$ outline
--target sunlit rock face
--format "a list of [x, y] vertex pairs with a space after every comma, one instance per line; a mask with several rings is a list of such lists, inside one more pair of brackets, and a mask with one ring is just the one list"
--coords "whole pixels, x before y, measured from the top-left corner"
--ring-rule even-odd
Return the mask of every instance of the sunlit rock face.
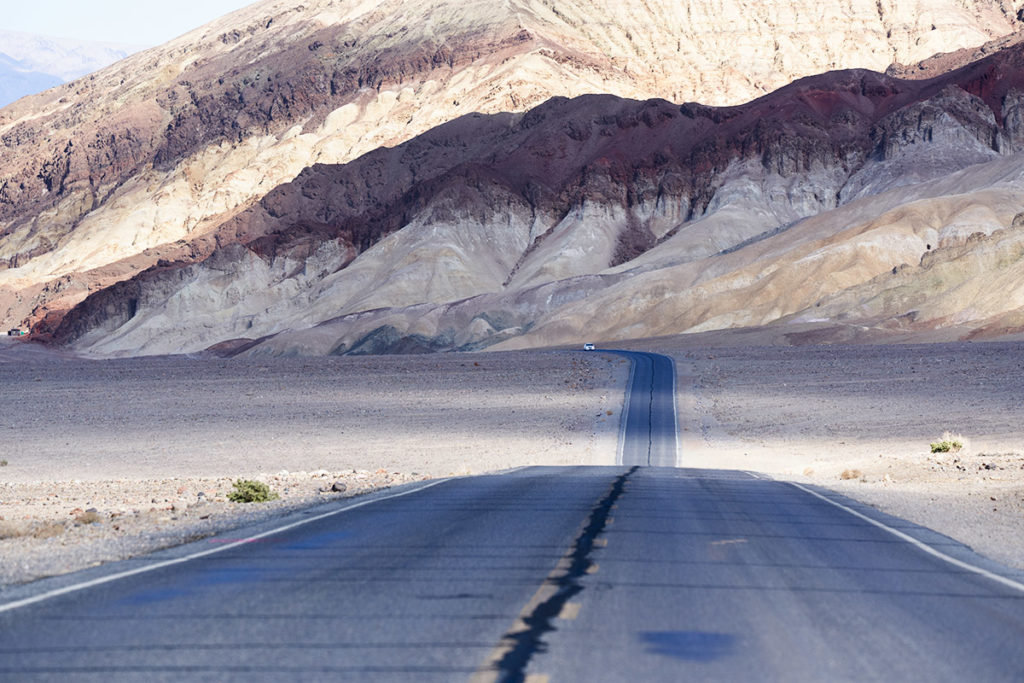
[[[883, 70], [892, 63], [912, 64], [935, 53], [972, 49], [1010, 35], [1019, 27], [1013, 3], [995, 0], [844, 1], [840, 3], [654, 0], [596, 3], [579, 0], [458, 0], [399, 1], [270, 0], [255, 4], [164, 45], [136, 55], [98, 73], [0, 109], [0, 312], [6, 324], [52, 329], [66, 310], [88, 294], [164, 261], [198, 261], [234, 237], [218, 228], [309, 165], [344, 163], [381, 146], [393, 146], [467, 113], [525, 112], [554, 96], [606, 93], [629, 98], [740, 104], [803, 76], [849, 66]], [[522, 271], [543, 278], [567, 271], [554, 263]], [[638, 236], [612, 259], [627, 259], [646, 245]], [[814, 204], [813, 189], [798, 189], [792, 201]]]
[[[1024, 203], [1019, 106], [1024, 87], [1024, 48], [1016, 46], [935, 80], [907, 81], [864, 70], [834, 72], [801, 80], [745, 105], [723, 108], [602, 96], [553, 99], [523, 114], [467, 115], [394, 148], [379, 149], [347, 164], [313, 166], [218, 227], [221, 245], [205, 261], [166, 263], [90, 297], [63, 320], [57, 340], [95, 354], [167, 353], [211, 347], [254, 354], [367, 353], [536, 346], [573, 342], [584, 336], [612, 340], [797, 321], [808, 323], [865, 321], [893, 329], [928, 329], [955, 324], [966, 331], [1006, 329], [1005, 316], [1020, 306], [1014, 254]], [[999, 282], [1000, 296], [972, 296]]]

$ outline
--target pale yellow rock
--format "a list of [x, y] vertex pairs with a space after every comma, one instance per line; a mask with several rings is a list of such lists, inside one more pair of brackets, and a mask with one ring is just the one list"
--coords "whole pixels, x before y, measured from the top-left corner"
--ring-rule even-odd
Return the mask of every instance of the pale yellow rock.
[[639, 269], [637, 275], [599, 294], [560, 307], [543, 317], [530, 332], [494, 346], [498, 350], [574, 343], [577, 339], [619, 340], [776, 323], [792, 315], [791, 323], [870, 322], [901, 330], [897, 318], [911, 308], [921, 329], [976, 323], [1008, 313], [1024, 306], [1024, 229], [1010, 227], [1015, 215], [1024, 209], [1024, 157], [1017, 155], [970, 168], [935, 181], [896, 189], [806, 219], [785, 232], [735, 252], [693, 261], [685, 247], [673, 262], [671, 242], [660, 247], [656, 269]]
[[[53, 137], [73, 136], [77, 127], [96, 125], [123, 111], [147, 111], [166, 125], [167, 113], [151, 105], [160, 93], [189, 74], [189, 68], [204, 58], [238, 49], [274, 50], [282, 41], [298, 41], [329, 25], [369, 38], [360, 42], [358, 59], [372, 63], [383, 50], [446, 40], [453, 26], [484, 33], [513, 25], [526, 29], [536, 40], [463, 66], [439, 69], [376, 92], [368, 89], [330, 115], [321, 125], [204, 148], [166, 170], [151, 169], [118, 187], [102, 188], [95, 196], [111, 195], [97, 206], [92, 194], [71, 194], [55, 208], [18, 225], [1, 225], [0, 260], [47, 242], [57, 247], [0, 274], [0, 289], [12, 292], [140, 254], [145, 249], [201, 235], [312, 163], [341, 163], [382, 145], [394, 145], [457, 116], [472, 112], [523, 111], [553, 96], [602, 92], [628, 97], [733, 104], [764, 94], [794, 79], [830, 69], [856, 67], [884, 70], [891, 62], [911, 63], [938, 52], [976, 46], [1015, 30], [1015, 7], [1005, 0], [941, 0], [905, 2], [862, 0], [836, 2], [724, 0], [597, 2], [582, 0], [440, 0], [412, 3], [401, 0], [270, 0], [252, 5], [157, 48], [142, 52], [97, 74], [8, 107], [0, 119], [0, 136], [24, 120], [59, 120], [73, 110], [75, 125], [54, 124]], [[10, 305], [3, 324], [16, 324], [31, 311], [27, 300]], [[236, 42], [223, 38], [236, 31]]]

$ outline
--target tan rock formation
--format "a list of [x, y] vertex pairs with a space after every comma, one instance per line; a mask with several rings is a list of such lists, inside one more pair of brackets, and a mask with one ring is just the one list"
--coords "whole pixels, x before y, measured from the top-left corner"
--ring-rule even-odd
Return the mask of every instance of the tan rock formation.
[[345, 162], [381, 145], [393, 145], [468, 112], [524, 111], [555, 95], [603, 92], [636, 98], [659, 97], [721, 104], [742, 102], [801, 76], [841, 67], [884, 68], [892, 62], [911, 63], [935, 53], [977, 46], [1016, 30], [1015, 6], [1007, 0], [809, 3], [804, 0], [781, 3], [639, 0], [612, 3], [577, 0], [430, 1], [267, 0], [88, 77], [0, 110], [0, 265], [0, 315], [6, 324], [36, 323], [61, 312], [90, 292], [164, 259], [198, 259], [212, 252], [215, 228], [309, 164]]
[[599, 96], [552, 100], [524, 115], [466, 116], [393, 149], [381, 149], [346, 165], [312, 167], [221, 227], [222, 234], [245, 236], [245, 242], [217, 249], [209, 259], [192, 265], [167, 264], [92, 296], [65, 318], [57, 338], [97, 354], [169, 353], [210, 347], [250, 353], [367, 353], [536, 346], [578, 342], [582, 337], [607, 341], [768, 324], [841, 324], [917, 330], [961, 326], [960, 337], [1010, 324], [1024, 291], [1017, 283], [1014, 257], [1024, 204], [1024, 120], [1018, 115], [1024, 91], [1024, 48], [1018, 45], [936, 80], [907, 82], [867, 71], [835, 72], [802, 80], [745, 106], [716, 108]]

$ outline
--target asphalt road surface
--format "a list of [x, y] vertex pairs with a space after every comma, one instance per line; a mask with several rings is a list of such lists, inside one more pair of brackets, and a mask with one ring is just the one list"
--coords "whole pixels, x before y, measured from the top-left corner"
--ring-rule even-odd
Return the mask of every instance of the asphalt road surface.
[[737, 472], [620, 466], [577, 468], [535, 468], [409, 487], [296, 516], [281, 530], [259, 528], [3, 594], [0, 609], [0, 680], [296, 680], [577, 681], [834, 680], [1007, 681], [1024, 679], [1024, 586], [1021, 577], [932, 532], [878, 514], [837, 496]]
[[660, 354], [626, 351], [610, 351], [616, 354], [629, 358], [632, 362], [631, 378], [628, 391], [626, 417], [620, 437], [617, 464], [665, 467], [674, 467], [680, 464], [678, 448], [675, 393], [675, 369], [672, 359]]

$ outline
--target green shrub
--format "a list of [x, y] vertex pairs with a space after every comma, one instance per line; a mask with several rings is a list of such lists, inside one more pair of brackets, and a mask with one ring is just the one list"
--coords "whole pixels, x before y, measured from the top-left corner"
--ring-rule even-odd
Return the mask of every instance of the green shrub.
[[932, 453], [944, 453], [951, 452], [955, 453], [960, 451], [964, 445], [962, 439], [958, 436], [944, 434], [942, 440], [934, 443], [930, 444]]
[[278, 494], [271, 491], [269, 487], [264, 483], [251, 480], [246, 480], [238, 479], [233, 485], [235, 490], [228, 494], [228, 499], [233, 502], [250, 503], [271, 501], [279, 498]]

